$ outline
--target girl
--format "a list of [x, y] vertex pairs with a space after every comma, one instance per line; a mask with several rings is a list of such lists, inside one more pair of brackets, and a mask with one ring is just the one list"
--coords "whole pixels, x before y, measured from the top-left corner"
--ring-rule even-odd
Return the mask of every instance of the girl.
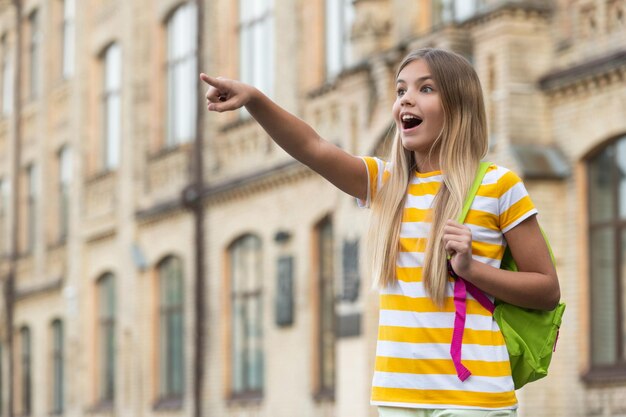
[[[422, 49], [409, 54], [400, 64], [396, 78], [397, 97], [391, 110], [396, 129], [390, 162], [368, 157], [355, 157], [322, 139], [310, 126], [281, 108], [253, 87], [236, 81], [200, 75], [209, 86], [206, 96], [209, 111], [223, 112], [245, 107], [274, 140], [291, 155], [317, 172], [340, 189], [358, 199], [362, 205], [372, 207], [369, 245], [374, 279], [381, 292], [378, 344], [371, 403], [379, 406], [379, 416], [515, 416], [517, 405], [507, 352], [500, 330], [489, 312], [468, 298], [463, 355], [473, 374], [463, 382], [457, 377], [449, 351], [454, 318], [453, 281], [447, 269], [447, 258], [455, 272], [491, 296], [519, 306], [540, 309], [554, 309], [560, 297], [558, 279], [536, 219], [536, 211], [520, 178], [507, 169], [494, 165], [487, 172], [464, 225], [453, 220], [459, 213], [480, 161], [487, 152], [486, 118], [480, 83], [470, 63], [458, 54], [438, 49]], [[499, 264], [507, 244], [519, 267], [519, 272], [499, 270]]]

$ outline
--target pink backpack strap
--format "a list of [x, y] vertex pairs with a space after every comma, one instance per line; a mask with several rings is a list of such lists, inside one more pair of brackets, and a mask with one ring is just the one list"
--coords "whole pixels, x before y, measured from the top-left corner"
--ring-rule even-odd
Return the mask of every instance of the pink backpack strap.
[[451, 276], [455, 278], [454, 289], [455, 318], [450, 351], [451, 357], [457, 373], [458, 378], [464, 382], [472, 373], [462, 364], [462, 345], [464, 329], [465, 329], [467, 301], [467, 293], [469, 292], [484, 308], [493, 313], [495, 306], [483, 292], [476, 287], [459, 276], [453, 271], [450, 261], [448, 261], [448, 270]]
[[465, 381], [472, 373], [462, 364], [462, 343], [466, 317], [466, 287], [464, 279], [456, 279], [454, 285], [454, 293], [455, 315], [454, 325], [452, 339], [450, 348], [450, 352], [458, 377], [461, 381]]

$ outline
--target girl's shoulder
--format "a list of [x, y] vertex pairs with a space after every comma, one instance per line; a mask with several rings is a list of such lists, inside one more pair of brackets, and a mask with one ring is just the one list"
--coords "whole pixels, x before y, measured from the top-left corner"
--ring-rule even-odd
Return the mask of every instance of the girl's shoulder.
[[523, 182], [521, 178], [517, 173], [506, 167], [497, 164], [489, 161], [489, 166], [486, 172], [482, 182], [483, 185], [490, 184], [495, 184], [504, 185], [508, 184], [512, 185], [516, 183]]

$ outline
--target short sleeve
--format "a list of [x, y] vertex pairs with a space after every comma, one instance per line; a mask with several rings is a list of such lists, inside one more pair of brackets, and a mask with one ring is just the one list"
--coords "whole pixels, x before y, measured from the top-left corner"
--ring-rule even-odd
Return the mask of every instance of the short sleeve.
[[388, 163], [376, 157], [361, 157], [366, 167], [368, 181], [367, 194], [366, 200], [357, 199], [358, 206], [364, 208], [369, 208], [378, 191], [379, 191], [384, 181], [388, 175]]
[[504, 234], [531, 216], [538, 213], [520, 177], [513, 172], [507, 169], [499, 167], [503, 172], [497, 181], [498, 197], [499, 221], [500, 229]]

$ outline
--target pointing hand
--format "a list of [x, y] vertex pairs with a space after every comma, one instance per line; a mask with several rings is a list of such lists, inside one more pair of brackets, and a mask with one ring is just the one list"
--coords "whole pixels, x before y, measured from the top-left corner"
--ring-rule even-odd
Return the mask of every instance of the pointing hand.
[[202, 81], [209, 85], [208, 89], [205, 96], [207, 101], [207, 109], [210, 111], [222, 112], [235, 110], [244, 106], [250, 101], [254, 88], [241, 82], [220, 77], [211, 77], [201, 72], [200, 77]]

